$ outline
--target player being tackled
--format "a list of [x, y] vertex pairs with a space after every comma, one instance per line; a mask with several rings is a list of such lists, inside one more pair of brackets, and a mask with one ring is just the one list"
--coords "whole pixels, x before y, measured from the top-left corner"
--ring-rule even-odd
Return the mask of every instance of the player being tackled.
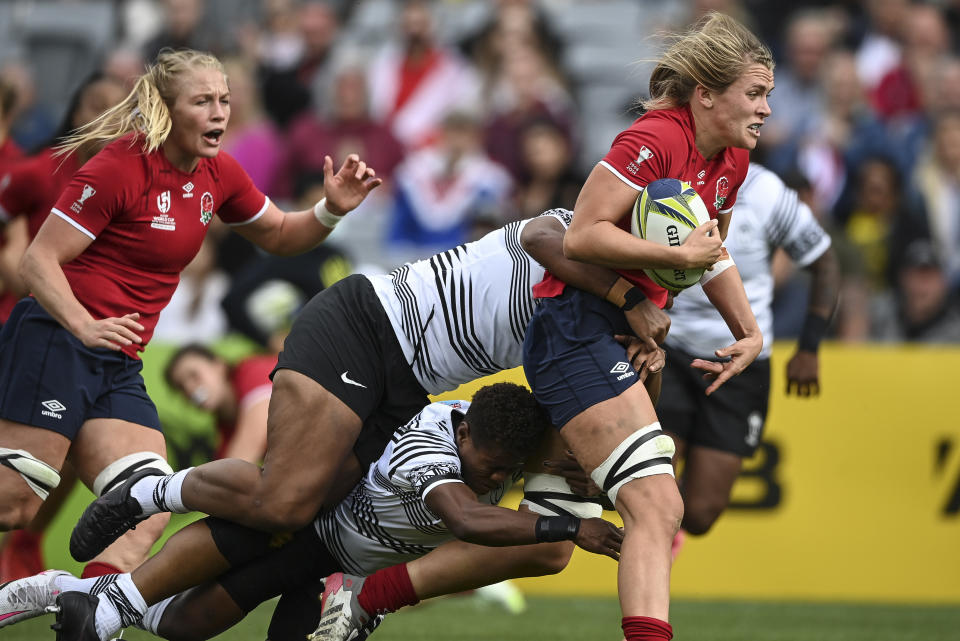
[[[48, 592], [62, 591], [56, 596], [58, 638], [67, 641], [107, 641], [123, 627], [137, 625], [165, 638], [209, 638], [232, 626], [263, 601], [282, 594], [268, 631], [271, 639], [303, 639], [320, 625], [320, 612], [316, 607], [321, 577], [366, 576], [382, 570], [401, 591], [414, 591], [404, 564], [455, 538], [483, 546], [512, 546], [569, 540], [586, 550], [618, 559], [623, 532], [601, 518], [580, 518], [567, 513], [550, 516], [496, 506], [507, 489], [521, 477], [523, 464], [540, 444], [549, 426], [549, 419], [525, 387], [509, 383], [499, 383], [479, 389], [473, 400], [430, 404], [406, 424], [399, 427], [381, 457], [345, 499], [304, 528], [290, 535], [275, 538], [214, 517], [192, 524], [172, 537], [160, 552], [131, 573], [85, 581], [57, 575]], [[348, 625], [335, 625], [330, 638], [362, 639], [376, 621], [342, 587], [360, 587], [328, 580], [327, 592], [340, 592], [336, 602], [359, 617]], [[219, 570], [218, 579], [187, 591], [198, 568]]]

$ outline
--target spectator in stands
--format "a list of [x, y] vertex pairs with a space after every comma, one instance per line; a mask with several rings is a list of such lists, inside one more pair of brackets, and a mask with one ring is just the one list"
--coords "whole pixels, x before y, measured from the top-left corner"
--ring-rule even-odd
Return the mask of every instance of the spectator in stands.
[[922, 217], [922, 227], [928, 230], [938, 262], [945, 272], [952, 286], [960, 286], [960, 111], [951, 111], [941, 115], [936, 120], [929, 148], [920, 159], [911, 178], [912, 201], [918, 203]]
[[10, 135], [21, 149], [29, 151], [44, 145], [55, 132], [57, 124], [46, 107], [37, 101], [37, 90], [32, 71], [27, 63], [17, 60], [12, 60], [5, 63], [0, 70], [0, 80], [13, 86], [17, 96], [10, 118], [12, 123], [10, 131]]
[[290, 195], [294, 184], [304, 175], [322, 171], [324, 155], [330, 155], [336, 161], [350, 153], [358, 153], [377, 169], [379, 176], [388, 182], [403, 157], [404, 149], [386, 125], [370, 118], [365, 69], [358, 64], [347, 62], [334, 74], [332, 94], [328, 100], [305, 113], [291, 124], [288, 133], [286, 167], [282, 177], [284, 183], [279, 193]]
[[241, 59], [236, 58], [223, 61], [230, 89], [231, 127], [224, 133], [223, 148], [234, 157], [246, 171], [258, 189], [267, 194], [276, 195], [276, 190], [284, 158], [283, 139], [272, 122], [264, 116], [253, 70], [250, 65]]
[[523, 153], [521, 138], [522, 131], [530, 121], [548, 119], [554, 122], [558, 131], [563, 135], [569, 148], [575, 153], [576, 143], [573, 132], [576, 115], [572, 98], [542, 52], [530, 44], [517, 43], [504, 58], [500, 73], [492, 84], [488, 102], [489, 119], [485, 131], [485, 144], [492, 158], [506, 167], [516, 179], [522, 173]]
[[907, 218], [905, 210], [902, 189], [903, 179], [895, 163], [881, 156], [868, 159], [861, 165], [855, 182], [856, 198], [852, 209], [835, 241], [842, 268], [842, 293], [836, 333], [840, 339], [857, 341], [868, 339], [870, 334], [870, 309], [873, 298], [888, 289], [895, 257], [899, 254], [896, 243], [907, 242], [905, 236], [896, 232]]
[[436, 38], [434, 21], [430, 3], [425, 0], [407, 0], [400, 9], [399, 30], [395, 41], [387, 43], [378, 53], [371, 63], [368, 76], [371, 111], [374, 118], [387, 124], [396, 138], [408, 149], [418, 149], [435, 140], [447, 114], [454, 110], [474, 107], [479, 101], [479, 80], [473, 68], [454, 51], [441, 45]]
[[559, 207], [572, 210], [585, 178], [575, 170], [575, 161], [570, 144], [565, 132], [553, 121], [547, 118], [529, 121], [518, 136], [521, 149], [521, 175], [513, 197], [517, 218], [530, 218], [550, 208]]
[[[17, 100], [17, 94], [16, 89], [12, 83], [0, 78], [0, 171], [10, 163], [22, 157], [23, 152], [10, 135], [12, 122]], [[0, 181], [0, 192], [5, 185]]]
[[871, 339], [883, 341], [914, 341], [930, 343], [960, 343], [960, 311], [955, 289], [950, 288], [947, 277], [933, 245], [929, 241], [921, 239], [912, 243], [907, 247], [897, 276], [895, 289], [887, 292], [876, 300], [873, 306]]
[[825, 62], [832, 46], [832, 32], [824, 13], [807, 10], [795, 13], [790, 19], [786, 29], [786, 50], [785, 59], [777, 68], [777, 89], [771, 96], [771, 115], [765, 124], [763, 132], [765, 146], [772, 147], [804, 136], [822, 123], [824, 104], [822, 78]]
[[444, 119], [441, 138], [437, 144], [410, 155], [397, 170], [395, 177], [395, 197], [392, 226], [388, 238], [422, 254], [441, 248], [455, 246], [465, 241], [473, 218], [492, 211], [504, 211], [512, 186], [512, 180], [504, 168], [490, 159], [482, 148], [479, 123], [475, 117], [463, 112], [453, 112]]
[[297, 116], [309, 108], [313, 104], [318, 105], [324, 102], [323, 90], [328, 81], [333, 54], [340, 30], [340, 23], [332, 7], [326, 2], [319, 0], [305, 0], [297, 11], [296, 21], [299, 31], [299, 50], [297, 55], [277, 55], [277, 50], [261, 59], [263, 102], [267, 113], [281, 128], [285, 127]]
[[152, 62], [162, 48], [180, 49], [185, 48], [220, 53], [224, 48], [217, 30], [204, 28], [202, 24], [205, 10], [205, 0], [161, 0], [164, 13], [164, 28], [143, 46], [143, 53], [146, 60]]
[[871, 92], [876, 88], [886, 74], [900, 64], [902, 57], [901, 45], [904, 27], [908, 21], [908, 16], [912, 8], [910, 0], [866, 0], [863, 4], [867, 14], [866, 19], [865, 33], [856, 52], [856, 60], [857, 72], [862, 85], [866, 91]]

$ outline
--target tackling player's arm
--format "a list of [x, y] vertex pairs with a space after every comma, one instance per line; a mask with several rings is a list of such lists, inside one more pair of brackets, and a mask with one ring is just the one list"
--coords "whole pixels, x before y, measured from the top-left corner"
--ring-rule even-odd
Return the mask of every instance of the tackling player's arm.
[[839, 298], [840, 270], [838, 260], [832, 247], [828, 247], [823, 254], [805, 269], [811, 273], [811, 279], [806, 318], [798, 342], [796, 352], [787, 364], [787, 395], [793, 390], [799, 396], [805, 397], [819, 394], [819, 367], [818, 352], [819, 344], [825, 334]]
[[609, 268], [568, 259], [563, 252], [564, 225], [552, 215], [543, 215], [533, 219], [524, 226], [520, 238], [523, 249], [533, 258], [552, 274], [567, 284], [607, 300], [624, 311], [626, 319], [639, 338], [652, 338], [658, 345], [664, 341], [670, 326], [670, 316], [646, 298], [640, 289]]
[[521, 512], [481, 503], [465, 483], [442, 483], [431, 488], [424, 498], [425, 504], [446, 526], [456, 538], [474, 544], [499, 547], [568, 540], [572, 540], [580, 547], [588, 551], [618, 559], [623, 535], [622, 531], [611, 523], [599, 518], [582, 519], [566, 516], [545, 517], [529, 512]]

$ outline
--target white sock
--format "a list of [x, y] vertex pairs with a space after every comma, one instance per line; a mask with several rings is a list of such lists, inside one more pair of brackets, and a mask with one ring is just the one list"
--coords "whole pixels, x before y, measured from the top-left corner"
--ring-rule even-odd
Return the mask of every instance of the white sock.
[[[72, 591], [97, 595], [98, 605], [95, 616], [95, 628], [100, 638], [104, 640], [110, 639], [123, 628], [138, 623], [147, 610], [146, 604], [129, 573], [82, 579], [70, 576], [59, 577], [55, 582], [62, 591]], [[159, 604], [165, 606], [166, 602]]]
[[183, 504], [181, 490], [184, 478], [194, 468], [187, 468], [171, 475], [161, 476], [148, 476], [135, 483], [131, 489], [131, 495], [139, 504], [145, 515], [151, 515], [163, 512], [187, 513], [192, 511]]
[[148, 607], [141, 621], [136, 627], [147, 631], [157, 636], [160, 636], [159, 629], [160, 622], [167, 607], [177, 595], [173, 595], [156, 604]]

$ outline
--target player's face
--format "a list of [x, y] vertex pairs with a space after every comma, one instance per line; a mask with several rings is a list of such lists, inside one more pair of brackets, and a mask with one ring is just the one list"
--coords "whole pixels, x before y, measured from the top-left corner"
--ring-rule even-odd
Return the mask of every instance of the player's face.
[[223, 72], [210, 68], [198, 68], [185, 73], [180, 81], [178, 93], [171, 108], [172, 128], [164, 149], [172, 163], [182, 169], [192, 170], [200, 158], [217, 156], [230, 115], [230, 94]]
[[517, 461], [508, 454], [489, 447], [478, 447], [469, 435], [462, 439], [458, 439], [458, 445], [462, 468], [463, 480], [470, 489], [478, 495], [482, 495], [498, 487], [512, 477], [514, 473], [522, 467], [524, 461]]
[[718, 131], [714, 132], [723, 146], [741, 148], [751, 150], [755, 148], [759, 139], [761, 126], [771, 112], [768, 102], [768, 97], [774, 86], [774, 73], [762, 64], [750, 64], [738, 79], [723, 92], [715, 95], [711, 121]]
[[71, 122], [72, 128], [78, 128], [91, 122], [103, 112], [121, 102], [125, 96], [125, 91], [119, 83], [109, 79], [104, 79], [93, 83], [85, 89], [78, 102], [77, 108], [74, 113]]
[[179, 359], [170, 374], [171, 381], [176, 389], [182, 393], [196, 406], [207, 411], [216, 411], [227, 399], [228, 386], [226, 365], [219, 361], [214, 361], [198, 354], [186, 354]]

